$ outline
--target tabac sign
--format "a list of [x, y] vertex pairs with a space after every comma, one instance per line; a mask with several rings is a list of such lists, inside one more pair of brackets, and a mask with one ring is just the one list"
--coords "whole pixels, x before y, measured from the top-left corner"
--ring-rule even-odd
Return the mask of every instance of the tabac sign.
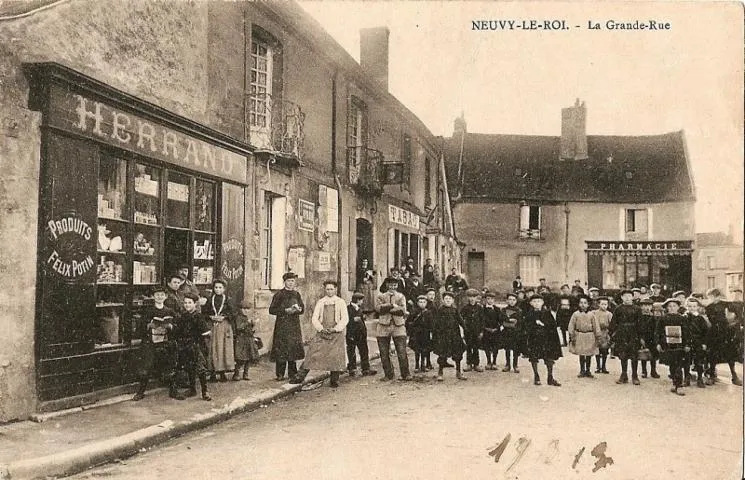
[[70, 92], [54, 86], [51, 93], [51, 106], [49, 124], [108, 144], [183, 167], [243, 184], [247, 182], [247, 161], [245, 157], [226, 149], [206, 142], [160, 124], [145, 119], [137, 115], [119, 110], [105, 103], [93, 100], [82, 95]]
[[393, 205], [389, 205], [389, 221], [393, 223], [407, 226], [417, 230], [419, 229], [419, 225], [420, 217], [416, 214]]
[[615, 241], [608, 241], [604, 242], [598, 241], [586, 241], [587, 251], [595, 251], [622, 252], [626, 251], [645, 252], [673, 251], [686, 250], [692, 250], [692, 241], [671, 241], [661, 242], [639, 241], [627, 242]]

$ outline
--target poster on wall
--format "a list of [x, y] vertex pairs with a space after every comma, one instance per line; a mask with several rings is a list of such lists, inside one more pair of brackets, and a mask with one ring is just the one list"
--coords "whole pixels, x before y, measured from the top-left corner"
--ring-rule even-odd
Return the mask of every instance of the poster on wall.
[[330, 253], [328, 252], [318, 252], [318, 266], [317, 270], [321, 272], [327, 272], [331, 270], [331, 266]]
[[288, 253], [287, 264], [288, 269], [294, 273], [298, 275], [298, 278], [305, 279], [305, 263], [306, 255], [304, 247], [294, 247], [289, 249]]
[[301, 230], [313, 232], [314, 231], [315, 213], [315, 208], [314, 204], [305, 200], [299, 199], [298, 216], [298, 228]]

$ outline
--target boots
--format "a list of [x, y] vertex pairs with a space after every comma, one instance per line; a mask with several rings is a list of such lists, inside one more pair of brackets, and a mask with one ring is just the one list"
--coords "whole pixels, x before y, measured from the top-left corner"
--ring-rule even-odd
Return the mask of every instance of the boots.
[[441, 382], [444, 380], [443, 375], [443, 365], [439, 365], [438, 368], [438, 372], [436, 377], [435, 377], [437, 381]]
[[698, 375], [697, 382], [696, 384], [698, 388], [705, 388], [705, 385], [702, 375]]
[[290, 384], [300, 384], [303, 382], [309, 371], [310, 370], [304, 369], [306, 368], [301, 368], [295, 376], [291, 379], [289, 381]]
[[739, 379], [736, 373], [733, 372], [732, 377], [732, 384], [737, 386], [741, 386], [743, 385], [742, 380]]
[[148, 381], [148, 379], [149, 378], [145, 377], [140, 379], [140, 384], [137, 391], [131, 400], [135, 401], [139, 401], [143, 399], [145, 395], [144, 394]]
[[181, 394], [179, 393], [177, 387], [176, 382], [176, 378], [175, 374], [169, 377], [169, 397], [178, 400], [183, 400], [186, 398]]
[[232, 381], [240, 381], [240, 368], [239, 364], [236, 364], [233, 374], [231, 378]]
[[244, 367], [243, 371], [242, 380], [248, 381], [250, 379], [248, 375], [248, 369], [249, 371], [248, 365], [247, 363]]
[[203, 374], [199, 376], [199, 378], [202, 395], [202, 399], [206, 401], [210, 401], [213, 399], [210, 395], [207, 390], [207, 381], [206, 376], [207, 375]]
[[628, 377], [627, 373], [622, 373], [619, 378], [616, 382], [618, 384], [627, 384], [628, 382]]
[[650, 361], [651, 365], [650, 376], [653, 378], [657, 379], [661, 377], [660, 376], [657, 372], [656, 367], [656, 360], [652, 360]]
[[332, 371], [330, 375], [330, 387], [335, 388], [339, 387], [339, 380], [340, 372], [336, 371]]

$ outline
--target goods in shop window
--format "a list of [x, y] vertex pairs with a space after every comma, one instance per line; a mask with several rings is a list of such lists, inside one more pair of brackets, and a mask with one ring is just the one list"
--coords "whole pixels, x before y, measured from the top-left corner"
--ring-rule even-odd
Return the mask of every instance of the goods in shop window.
[[143, 255], [154, 255], [154, 249], [143, 233], [139, 232], [135, 235], [134, 248], [135, 253]]
[[122, 248], [122, 240], [120, 236], [116, 236], [112, 238], [107, 237], [111, 234], [111, 231], [107, 228], [106, 224], [99, 224], [97, 229], [98, 231], [98, 249], [106, 251], [119, 252]]

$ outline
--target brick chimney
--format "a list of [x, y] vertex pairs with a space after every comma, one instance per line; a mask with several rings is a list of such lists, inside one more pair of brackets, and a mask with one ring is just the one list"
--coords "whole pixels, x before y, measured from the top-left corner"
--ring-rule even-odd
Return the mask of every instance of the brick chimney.
[[390, 30], [386, 27], [375, 27], [373, 28], [365, 28], [360, 30], [360, 63], [362, 68], [371, 78], [380, 83], [387, 92], [388, 85], [389, 38]]
[[586, 110], [584, 102], [580, 103], [580, 99], [577, 99], [574, 106], [562, 109], [561, 141], [560, 144], [560, 158], [565, 159], [582, 160], [588, 158], [587, 149], [586, 122]]

